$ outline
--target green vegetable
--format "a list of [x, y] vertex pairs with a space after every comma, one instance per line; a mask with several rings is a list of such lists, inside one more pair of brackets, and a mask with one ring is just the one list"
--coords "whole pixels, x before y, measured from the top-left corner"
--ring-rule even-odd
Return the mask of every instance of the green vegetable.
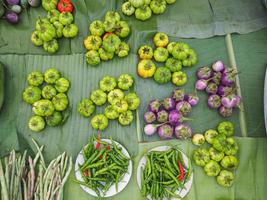
[[33, 105], [32, 110], [34, 114], [40, 116], [44, 116], [44, 117], [52, 115], [55, 109], [51, 101], [49, 100], [48, 100], [42, 99], [44, 100], [40, 100], [33, 103]]
[[224, 153], [219, 151], [212, 147], [210, 147], [209, 150], [209, 152], [211, 159], [217, 162], [221, 161], [223, 159], [224, 155]]
[[86, 56], [86, 60], [88, 64], [93, 65], [98, 65], [100, 62], [100, 57], [99, 53], [95, 50], [91, 50], [87, 52], [85, 56]]
[[135, 10], [135, 15], [136, 19], [143, 21], [147, 20], [152, 16], [152, 12], [149, 6], [145, 5], [144, 5], [140, 7]]
[[195, 65], [197, 62], [197, 56], [194, 50], [190, 49], [189, 49], [186, 57], [182, 62], [184, 67], [189, 67]]
[[114, 109], [119, 113], [123, 113], [123, 112], [127, 111], [128, 107], [127, 101], [126, 101], [122, 99], [117, 99], [113, 101], [112, 104]]
[[166, 8], [166, 1], [164, 0], [152, 0], [150, 4], [150, 7], [154, 14], [163, 14], [161, 13], [165, 12]]
[[116, 27], [117, 26], [115, 30], [115, 34], [122, 38], [124, 38], [128, 36], [130, 32], [130, 28], [127, 22], [125, 21], [119, 21], [116, 23]]
[[177, 71], [179, 72], [174, 72], [172, 75], [172, 83], [177, 86], [182, 86], [186, 84], [187, 80], [187, 74], [181, 71]]
[[98, 50], [101, 60], [105, 61], [110, 60], [114, 57], [114, 52], [109, 52], [103, 48], [101, 48]]
[[152, 59], [153, 57], [153, 51], [152, 47], [147, 45], [144, 45], [140, 47], [138, 51], [138, 52], [140, 59]]
[[202, 166], [203, 167], [210, 161], [210, 157], [209, 152], [207, 149], [200, 148], [193, 151], [193, 158], [195, 162], [198, 166]]
[[233, 183], [234, 178], [234, 174], [230, 171], [224, 170], [222, 170], [219, 175], [218, 177], [217, 175], [217, 183], [222, 186], [227, 187], [231, 187]]
[[105, 31], [104, 28], [102, 21], [98, 20], [96, 20], [92, 22], [89, 27], [89, 31], [93, 34], [91, 35], [101, 36], [103, 35]]
[[224, 122], [219, 123], [218, 128], [218, 132], [221, 134], [223, 134], [227, 136], [232, 136], [234, 133], [234, 124], [232, 122], [228, 121], [224, 121]]
[[158, 62], [165, 62], [168, 58], [169, 54], [167, 49], [162, 47], [157, 47], [155, 51], [154, 52], [154, 59]]
[[59, 18], [60, 12], [56, 9], [52, 9], [54, 10], [50, 10], [47, 14], [47, 17], [51, 23], [53, 23], [59, 20]]
[[131, 4], [132, 5], [136, 8], [140, 7], [140, 6], [144, 5], [145, 1], [144, 3], [144, 0], [129, 0], [129, 1]]
[[179, 60], [184, 60], [186, 59], [189, 52], [189, 45], [184, 43], [176, 43], [176, 44], [173, 48], [172, 53], [173, 57]]
[[47, 85], [43, 87], [42, 92], [42, 96], [44, 99], [48, 99], [48, 100], [53, 98], [57, 93], [57, 91], [54, 87], [50, 85]]
[[205, 137], [201, 134], [194, 134], [192, 138], [192, 143], [195, 145], [199, 146], [205, 143]]
[[56, 39], [53, 39], [53, 40], [46, 42], [44, 42], [43, 46], [44, 50], [48, 52], [49, 53], [54, 53], [58, 51], [59, 47], [58, 43]]
[[120, 38], [116, 35], [114, 34], [110, 34], [112, 35], [108, 35], [103, 41], [103, 48], [107, 51], [111, 53], [116, 51], [118, 48], [121, 42]]
[[30, 86], [26, 88], [23, 93], [23, 100], [27, 103], [32, 104], [36, 102], [41, 99], [41, 91], [38, 87], [32, 86]]
[[55, 39], [56, 33], [55, 27], [51, 24], [50, 23], [48, 24], [47, 23], [43, 24], [41, 27], [40, 25], [40, 30], [37, 31], [39, 37], [42, 41], [47, 42], [53, 40], [54, 37]]
[[125, 99], [128, 105], [128, 109], [131, 110], [135, 110], [139, 107], [140, 103], [140, 100], [136, 93], [129, 93], [125, 96], [124, 100]]
[[118, 89], [115, 89], [111, 91], [108, 93], [108, 102], [111, 104], [113, 104], [114, 101], [119, 99], [123, 99], [124, 98], [124, 94], [122, 90]]
[[60, 112], [56, 111], [52, 114], [52, 115], [45, 118], [46, 122], [48, 126], [53, 127], [60, 125], [61, 121], [62, 123], [63, 118], [62, 114]]
[[111, 20], [109, 21], [114, 20], [117, 22], [120, 21], [120, 14], [118, 12], [114, 11], [108, 11], [105, 16], [105, 21], [108, 21]]
[[63, 36], [67, 38], [72, 38], [76, 36], [77, 36], [78, 32], [78, 28], [76, 24], [67, 24], [63, 29]]
[[213, 144], [215, 138], [218, 134], [218, 132], [216, 130], [210, 129], [208, 130], [204, 133], [204, 135], [206, 140], [209, 144]]
[[85, 117], [89, 117], [93, 114], [95, 110], [95, 106], [91, 100], [89, 99], [84, 99], [78, 104], [78, 108], [77, 109], [80, 114]]
[[43, 76], [43, 74], [42, 73], [38, 71], [33, 71], [35, 72], [31, 72], [27, 77], [28, 84], [32, 86], [38, 86], [42, 84], [44, 79]]
[[124, 42], [121, 42], [117, 50], [116, 51], [116, 55], [117, 53], [118, 57], [124, 57], [128, 55], [130, 49], [128, 44]]
[[108, 119], [105, 115], [101, 114], [97, 114], [99, 115], [96, 115], [92, 118], [91, 123], [92, 127], [97, 130], [103, 130], [107, 128], [108, 124]]
[[226, 139], [226, 144], [225, 151], [224, 151], [226, 155], [235, 155], [238, 151], [238, 146], [235, 140], [233, 139], [235, 138], [229, 137]]
[[124, 14], [128, 16], [130, 16], [134, 14], [135, 10], [134, 6], [132, 6], [130, 2], [126, 1], [126, 2], [122, 4], [122, 9], [121, 7], [123, 14]]
[[162, 32], [157, 32], [159, 33], [156, 33], [153, 39], [154, 43], [156, 46], [157, 47], [165, 47], [167, 46], [169, 42], [169, 38], [168, 38], [167, 34], [166, 34]]
[[61, 73], [55, 68], [51, 68], [47, 70], [46, 70], [44, 74], [44, 78], [45, 82], [49, 84], [53, 84], [61, 77]]
[[114, 20], [109, 20], [107, 21], [108, 20], [104, 21], [103, 25], [105, 32], [114, 32], [116, 28], [116, 21]]
[[93, 102], [98, 106], [100, 106], [106, 103], [107, 97], [106, 93], [99, 89], [97, 90], [92, 91], [91, 95], [90, 97]]
[[69, 87], [70, 84], [68, 80], [64, 78], [59, 78], [55, 83], [55, 87], [57, 91], [63, 93], [68, 91]]
[[40, 36], [40, 32], [36, 31], [33, 31], [31, 37], [31, 41], [34, 45], [38, 46], [42, 46], [43, 45], [43, 41], [44, 40], [40, 39], [39, 34]]
[[112, 90], [117, 86], [116, 79], [113, 77], [109, 76], [105, 76], [101, 81], [100, 79], [99, 85], [101, 90], [105, 92], [108, 92]]
[[62, 38], [63, 34], [63, 30], [64, 26], [60, 23], [61, 22], [55, 21], [53, 24], [56, 30], [56, 38]]
[[29, 129], [33, 131], [38, 132], [42, 131], [45, 127], [45, 122], [43, 118], [44, 117], [38, 116], [34, 116], [30, 118], [28, 125]]
[[213, 147], [217, 150], [223, 152], [226, 150], [226, 144], [227, 144], [226, 140], [226, 136], [221, 134], [220, 134], [214, 138], [213, 143]]
[[177, 72], [181, 70], [182, 68], [182, 62], [174, 58], [169, 58], [167, 59], [165, 64], [168, 69], [170, 69], [171, 72]]
[[62, 93], [58, 93], [55, 97], [52, 98], [52, 102], [55, 108], [55, 110], [60, 111], [62, 111], [66, 109], [68, 105], [69, 101], [68, 103], [68, 98], [66, 94]]
[[232, 170], [237, 168], [238, 164], [238, 159], [234, 156], [229, 155], [231, 156], [225, 156], [221, 161], [221, 166], [226, 169]]
[[174, 42], [170, 42], [167, 46], [167, 49], [170, 54], [172, 54], [173, 49], [176, 45], [178, 43]]
[[133, 115], [132, 111], [128, 110], [127, 111], [122, 113], [119, 115], [119, 119], [118, 120], [120, 124], [126, 126], [124, 125], [129, 125], [133, 120]]
[[119, 113], [114, 109], [112, 105], [110, 105], [106, 107], [105, 110], [105, 116], [109, 119], [115, 119], [119, 117]]
[[40, 18], [36, 21], [35, 25], [35, 29], [38, 31], [40, 31], [42, 27], [42, 26], [47, 25], [45, 24], [51, 25], [51, 24], [48, 18]]
[[215, 161], [213, 160], [211, 160], [205, 165], [204, 170], [208, 176], [217, 176], [220, 172], [221, 168], [220, 170], [220, 165]]
[[155, 74], [154, 75], [154, 79], [157, 83], [162, 84], [169, 82], [171, 79], [171, 72], [168, 68], [164, 67], [158, 67], [156, 70]]
[[64, 25], [72, 24], [73, 20], [74, 19], [72, 14], [70, 13], [72, 12], [62, 12], [61, 14], [60, 12], [59, 18], [59, 22]]
[[42, 0], [42, 7], [47, 11], [55, 10], [57, 5], [57, 0]]
[[131, 87], [132, 87], [134, 81], [133, 80], [132, 76], [128, 74], [121, 74], [118, 79], [118, 87], [123, 90], [129, 90], [130, 88]]

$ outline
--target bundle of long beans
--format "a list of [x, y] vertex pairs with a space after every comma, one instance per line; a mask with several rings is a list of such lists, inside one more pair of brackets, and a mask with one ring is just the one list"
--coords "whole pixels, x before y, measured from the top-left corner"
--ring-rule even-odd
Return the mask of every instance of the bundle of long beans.
[[39, 147], [37, 143], [33, 140], [38, 152], [33, 159], [30, 155], [27, 155], [27, 151], [24, 151], [23, 155], [17, 154], [14, 150], [10, 152], [9, 156], [7, 156], [0, 161], [0, 196], [2, 200], [63, 200], [63, 188], [71, 171], [72, 167], [72, 158], [67, 156], [65, 152], [57, 157], [56, 159], [52, 160], [48, 166], [46, 166], [42, 153], [44, 146]]

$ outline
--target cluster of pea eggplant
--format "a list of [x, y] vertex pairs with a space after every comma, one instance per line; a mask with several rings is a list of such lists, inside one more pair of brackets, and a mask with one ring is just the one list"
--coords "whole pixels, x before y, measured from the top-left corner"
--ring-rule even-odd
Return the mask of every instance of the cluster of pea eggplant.
[[[168, 37], [165, 33], [157, 32], [153, 39], [156, 49], [154, 49], [148, 45], [144, 45], [139, 48], [138, 53], [141, 60], [138, 64], [137, 69], [138, 75], [143, 78], [148, 78], [153, 77], [156, 82], [160, 84], [164, 84], [171, 81], [174, 85], [178, 86], [182, 86], [186, 84], [187, 80], [187, 74], [181, 71], [183, 67], [191, 67], [197, 63], [197, 56], [194, 50], [190, 48], [188, 44], [181, 42], [170, 42]], [[165, 63], [165, 66], [156, 67], [156, 66], [152, 60], [154, 58], [155, 62], [161, 63]]]
[[130, 49], [128, 44], [120, 40], [127, 37], [130, 33], [130, 28], [127, 22], [122, 20], [120, 14], [114, 11], [108, 11], [105, 16], [104, 21], [98, 20], [93, 21], [89, 26], [89, 30], [91, 34], [84, 39], [84, 46], [89, 51], [85, 54], [87, 63], [94, 66], [100, 64], [101, 60], [106, 61], [113, 59], [115, 53], [119, 58], [126, 57], [128, 54]]
[[134, 14], [136, 18], [137, 19], [143, 21], [148, 20], [150, 17], [151, 19], [152, 14], [156, 14], [157, 15], [161, 14], [165, 12], [168, 4], [173, 4], [177, 1], [175, 0], [133, 0], [129, 0], [122, 4], [122, 5], [121, 9], [124, 14], [128, 16], [132, 16]]

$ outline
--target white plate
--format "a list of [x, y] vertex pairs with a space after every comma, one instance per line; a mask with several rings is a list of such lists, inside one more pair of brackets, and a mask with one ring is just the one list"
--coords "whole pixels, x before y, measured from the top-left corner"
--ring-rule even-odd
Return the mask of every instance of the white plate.
[[[193, 172], [191, 172], [191, 174], [190, 179], [184, 184], [185, 188], [183, 189], [178, 189], [175, 193], [179, 195], [182, 199], [183, 198], [186, 196], [190, 189], [192, 185], [193, 179]], [[140, 160], [138, 165], [137, 172], [137, 182], [140, 189], [141, 191], [141, 168], [146, 166], [146, 159], [144, 155]], [[150, 150], [149, 152], [154, 151], [165, 151], [171, 148], [171, 146], [158, 146], [160, 147], [156, 147]], [[182, 152], [182, 151], [178, 150], [182, 153], [184, 162], [187, 168], [188, 166], [189, 168], [189, 160], [187, 156]], [[170, 198], [173, 200], [177, 200], [179, 198]], [[150, 200], [151, 199], [150, 195], [146, 197]], [[164, 199], [166, 199], [165, 197]]]
[[[118, 191], [117, 193], [115, 185], [114, 183], [106, 193], [105, 196], [104, 195], [102, 192], [100, 193], [101, 197], [109, 197], [113, 196], [117, 194], [123, 190], [127, 185], [130, 180], [132, 173], [133, 165], [132, 167], [132, 162], [133, 161], [129, 160], [128, 170], [127, 172], [122, 179], [118, 184]], [[77, 180], [82, 181], [83, 181], [82, 177], [79, 170], [79, 166], [78, 164], [82, 165], [84, 162], [82, 151], [83, 150], [81, 150], [77, 157], [75, 164], [75, 175]], [[80, 185], [84, 191], [96, 197], [97, 197], [97, 195], [94, 190], [82, 185]], [[124, 153], [129, 159], [130, 157], [130, 156], [126, 149], [120, 144], [118, 142], [114, 141], [117, 146], [121, 148], [122, 148], [122, 153]], [[103, 141], [107, 142], [111, 144], [112, 143], [110, 139], [100, 139]]]

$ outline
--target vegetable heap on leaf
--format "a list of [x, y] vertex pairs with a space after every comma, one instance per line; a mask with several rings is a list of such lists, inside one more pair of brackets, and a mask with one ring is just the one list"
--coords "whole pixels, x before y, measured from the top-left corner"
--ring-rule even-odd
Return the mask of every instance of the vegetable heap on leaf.
[[72, 13], [73, 11], [73, 6], [70, 0], [42, 0], [42, 6], [47, 12], [47, 16], [37, 20], [35, 25], [35, 29], [32, 33], [31, 38], [32, 43], [36, 46], [42, 46], [47, 52], [52, 54], [58, 52], [59, 46], [58, 39], [63, 38], [61, 37], [68, 38], [73, 38], [77, 36], [78, 32], [78, 28], [74, 21], [74, 17]]
[[175, 89], [171, 97], [167, 97], [161, 101], [157, 99], [150, 101], [147, 112], [144, 113], [144, 120], [146, 124], [144, 128], [145, 135], [152, 135], [157, 132], [161, 139], [172, 139], [174, 134], [177, 139], [186, 139], [191, 137], [192, 133], [192, 129], [187, 124], [183, 123], [191, 119], [186, 118], [192, 111], [192, 107], [197, 106], [199, 99], [195, 94], [185, 94], [184, 90], [180, 89]]
[[82, 100], [78, 105], [77, 109], [80, 114], [84, 117], [90, 117], [94, 112], [97, 106], [107, 105], [104, 110], [104, 114], [98, 114], [94, 116], [91, 120], [91, 124], [94, 129], [98, 130], [102, 130], [106, 129], [109, 123], [109, 120], [113, 120], [117, 119], [120, 124], [124, 126], [131, 124], [134, 118], [133, 111], [139, 108], [140, 100], [136, 93], [131, 91], [126, 94], [125, 92], [131, 89], [134, 83], [132, 76], [128, 74], [121, 74], [117, 80], [111, 76], [105, 76], [99, 83], [99, 89], [95, 90], [91, 92], [90, 98]]
[[127, 22], [121, 19], [121, 17], [118, 12], [112, 11], [108, 11], [105, 16], [104, 21], [98, 20], [93, 21], [89, 26], [89, 30], [91, 34], [84, 39], [84, 45], [87, 50], [87, 52], [85, 55], [87, 63], [91, 65], [98, 65], [101, 61], [107, 61], [113, 59], [116, 54], [119, 58], [126, 57], [128, 54], [130, 49], [128, 44], [122, 40], [127, 37], [130, 33], [130, 28]]
[[122, 4], [121, 9], [124, 15], [130, 16], [135, 15], [136, 19], [143, 21], [148, 20], [150, 17], [151, 19], [152, 14], [157, 14], [155, 15], [163, 14], [166, 10], [168, 4], [173, 4], [177, 1], [175, 0], [127, 0]]
[[[194, 150], [193, 154], [193, 158], [196, 164], [197, 165], [203, 167], [205, 172], [208, 176], [212, 176], [216, 177], [217, 183], [222, 186], [227, 187], [231, 187], [233, 183], [234, 179], [234, 175], [233, 170], [237, 169], [238, 163], [238, 159], [236, 155], [238, 151], [238, 145], [236, 141], [233, 137], [234, 131], [234, 125], [229, 121], [225, 121], [218, 124], [217, 130], [211, 129], [207, 130], [204, 135], [200, 134], [195, 134], [192, 139], [193, 144], [200, 146], [198, 149]], [[204, 147], [205, 140], [210, 147], [208, 148]]]
[[[190, 48], [188, 44], [181, 42], [170, 42], [168, 37], [165, 33], [157, 32], [153, 39], [156, 49], [154, 49], [148, 45], [144, 45], [139, 48], [138, 52], [140, 59], [137, 68], [137, 72], [140, 77], [145, 78], [149, 78], [153, 77], [155, 81], [159, 84], [164, 84], [170, 82], [177, 86], [182, 86], [186, 84], [187, 80], [187, 74], [181, 71], [183, 67], [191, 67], [197, 63], [197, 56], [194, 50]], [[164, 63], [164, 66], [156, 67], [155, 61], [159, 63]]]
[[66, 94], [70, 86], [70, 84], [68, 80], [64, 78], [58, 70], [54, 68], [49, 68], [51, 69], [46, 70], [44, 74], [38, 71], [31, 72], [27, 77], [27, 81], [29, 86], [23, 91], [22, 97], [25, 102], [32, 105], [32, 111], [34, 116], [30, 118], [28, 125], [31, 130], [36, 132], [40, 132], [44, 129], [46, 124], [52, 127], [58, 126], [63, 124], [68, 114], [66, 110], [69, 104], [68, 98]]

